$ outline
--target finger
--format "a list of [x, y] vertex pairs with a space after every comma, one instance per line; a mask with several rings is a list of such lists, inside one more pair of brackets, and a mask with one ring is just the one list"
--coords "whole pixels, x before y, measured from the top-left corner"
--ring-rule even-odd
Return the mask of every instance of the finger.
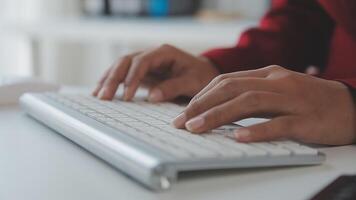
[[173, 57], [170, 53], [169, 48], [165, 47], [167, 46], [162, 46], [162, 47], [157, 49], [157, 50], [135, 57], [132, 62], [132, 65], [129, 70], [126, 78], [125, 79], [125, 85], [124, 100], [128, 101], [132, 99], [140, 84], [140, 83], [145, 76], [149, 70], [163, 66], [171, 66], [173, 63]]
[[235, 134], [236, 140], [240, 142], [258, 142], [275, 140], [283, 138], [291, 138], [291, 136], [295, 135], [295, 132], [298, 120], [294, 117], [290, 116], [281, 116], [283, 117], [278, 117], [271, 120], [270, 121], [258, 124], [245, 128], [238, 129]]
[[169, 79], [152, 88], [149, 94], [148, 100], [151, 102], [156, 102], [167, 101], [172, 100], [179, 96], [183, 95], [187, 95], [189, 92], [189, 86], [188, 86], [183, 83], [187, 82], [187, 77], [179, 77], [175, 78]]
[[244, 78], [248, 77], [253, 78], [263, 78], [267, 76], [269, 71], [265, 68], [261, 68], [263, 69], [252, 70], [236, 72], [224, 74], [222, 74], [213, 79], [207, 86], [196, 95], [193, 97], [192, 101], [194, 101], [199, 98], [214, 87], [221, 82], [227, 79], [234, 78]]
[[276, 93], [268, 92], [258, 92], [255, 91], [251, 92], [247, 92], [232, 100], [218, 106], [216, 106], [201, 114], [185, 123], [185, 127], [190, 131], [196, 133], [201, 133], [221, 126], [227, 124], [247, 118], [254, 117], [259, 117], [267, 115], [275, 116], [279, 116], [286, 115], [290, 114], [292, 109], [288, 97]]
[[112, 68], [111, 66], [110, 68], [106, 70], [104, 74], [98, 83], [97, 86], [93, 92], [92, 95], [96, 97], [101, 89], [105, 81], [110, 73], [110, 72]]
[[132, 59], [135, 54], [133, 54], [124, 57], [118, 61], [118, 63], [113, 67], [105, 81], [98, 95], [100, 99], [105, 100], [111, 100], [114, 96], [119, 85], [124, 79], [131, 64], [132, 60]]
[[185, 123], [192, 118], [218, 105], [228, 101], [235, 98], [244, 93], [248, 91], [262, 91], [277, 92], [276, 88], [271, 81], [259, 78], [238, 78], [236, 79], [226, 79], [218, 84], [212, 89], [196, 100], [191, 102], [184, 111], [183, 118], [181, 114], [175, 121], [174, 119], [174, 124], [176, 127], [183, 128]]

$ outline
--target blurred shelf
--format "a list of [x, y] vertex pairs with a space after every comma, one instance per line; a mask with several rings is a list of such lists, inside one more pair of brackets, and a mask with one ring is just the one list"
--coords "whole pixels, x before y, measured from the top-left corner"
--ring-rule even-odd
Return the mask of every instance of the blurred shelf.
[[5, 33], [12, 35], [19, 35], [27, 40], [29, 44], [30, 66], [30, 70], [31, 74], [42, 78], [46, 80], [70, 84], [93, 84], [98, 79], [101, 72], [105, 70], [117, 57], [122, 56], [130, 52], [158, 46], [164, 43], [168, 43], [193, 54], [198, 54], [211, 48], [230, 46], [234, 45], [243, 31], [257, 23], [257, 21], [239, 20], [202, 21], [195, 18], [186, 18], [179, 18], [156, 19], [148, 18], [66, 18], [46, 20], [34, 22], [0, 23], [0, 34]]
[[191, 45], [218, 46], [232, 45], [234, 43], [241, 32], [257, 23], [256, 21], [241, 20], [213, 21], [206, 22], [198, 20], [194, 18], [171, 18], [165, 19], [133, 18], [65, 18], [54, 20], [45, 20], [37, 22], [27, 23], [7, 23], [0, 25], [1, 29], [18, 34], [23, 34], [37, 40], [46, 39], [79, 42], [104, 42], [130, 44], [135, 43], [148, 45], [168, 42], [191, 46]]

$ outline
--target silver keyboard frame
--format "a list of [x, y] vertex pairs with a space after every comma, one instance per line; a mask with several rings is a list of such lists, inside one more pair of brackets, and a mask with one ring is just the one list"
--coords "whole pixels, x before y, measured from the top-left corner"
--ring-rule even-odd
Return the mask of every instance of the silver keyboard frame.
[[309, 165], [314, 165], [321, 164], [325, 159], [325, 155], [320, 152], [315, 156], [303, 155], [293, 156], [251, 157], [234, 159], [232, 158], [194, 159], [188, 160], [175, 157], [131, 136], [101, 123], [75, 110], [58, 103], [42, 94], [23, 94], [20, 99], [20, 103], [25, 112], [42, 123], [73, 141], [82, 147], [131, 177], [148, 188], [154, 190], [168, 190], [177, 179], [178, 172], [204, 170], [244, 168]]

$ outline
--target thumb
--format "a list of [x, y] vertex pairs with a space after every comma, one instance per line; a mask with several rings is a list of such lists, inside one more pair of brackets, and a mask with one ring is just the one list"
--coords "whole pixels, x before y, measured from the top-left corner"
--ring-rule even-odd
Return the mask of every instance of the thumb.
[[235, 137], [237, 141], [242, 142], [256, 142], [269, 141], [278, 139], [283, 138], [287, 138], [293, 135], [295, 128], [294, 124], [294, 119], [291, 117], [278, 117], [269, 121], [251, 126], [249, 127], [238, 129], [235, 134]]
[[181, 95], [184, 95], [187, 90], [186, 78], [182, 77], [177, 77], [179, 78], [174, 78], [166, 80], [151, 89], [149, 93], [148, 101], [153, 102], [158, 102], [171, 100]]

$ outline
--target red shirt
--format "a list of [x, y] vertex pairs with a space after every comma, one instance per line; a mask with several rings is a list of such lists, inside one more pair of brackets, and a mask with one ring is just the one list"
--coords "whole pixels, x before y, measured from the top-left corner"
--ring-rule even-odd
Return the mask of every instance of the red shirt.
[[204, 54], [207, 57], [224, 73], [243, 70], [248, 70], [275, 64], [288, 68], [295, 71], [304, 72], [308, 66], [316, 66], [320, 68], [321, 72], [320, 76], [327, 79], [339, 80], [356, 89], [356, 0], [274, 0], [271, 9], [261, 21], [259, 26], [248, 30], [241, 36], [237, 45], [231, 48], [225, 48], [212, 50]]

